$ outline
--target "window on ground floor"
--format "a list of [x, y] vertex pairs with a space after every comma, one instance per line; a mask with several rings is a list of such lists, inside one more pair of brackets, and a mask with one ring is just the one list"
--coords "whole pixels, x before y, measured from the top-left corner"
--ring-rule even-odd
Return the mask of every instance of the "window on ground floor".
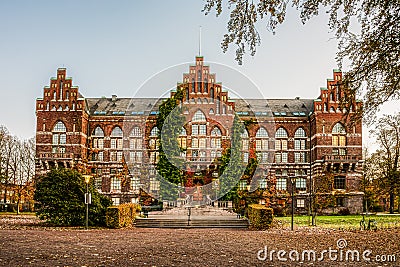
[[297, 199], [296, 204], [297, 202], [297, 208], [305, 208], [305, 199]]
[[334, 179], [334, 189], [345, 189], [346, 187], [346, 178], [343, 176], [335, 176]]

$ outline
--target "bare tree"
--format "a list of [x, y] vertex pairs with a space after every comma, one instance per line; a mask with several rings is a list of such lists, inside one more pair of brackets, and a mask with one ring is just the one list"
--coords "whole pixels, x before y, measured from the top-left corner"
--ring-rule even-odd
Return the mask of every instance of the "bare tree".
[[400, 158], [400, 113], [393, 115], [384, 115], [378, 122], [375, 129], [370, 132], [375, 136], [380, 147], [374, 155], [375, 159], [374, 159], [376, 167], [374, 175], [379, 179], [380, 187], [386, 189], [389, 195], [390, 207], [390, 213], [394, 213], [394, 203], [395, 195], [399, 193], [400, 185], [400, 166], [399, 162]]

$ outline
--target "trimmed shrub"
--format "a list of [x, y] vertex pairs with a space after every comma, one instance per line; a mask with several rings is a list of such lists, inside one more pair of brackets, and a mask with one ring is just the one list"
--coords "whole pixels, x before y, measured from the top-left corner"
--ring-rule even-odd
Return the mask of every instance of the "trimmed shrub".
[[112, 206], [107, 208], [106, 217], [106, 223], [107, 227], [112, 228], [119, 228], [132, 226], [134, 222], [136, 215], [137, 211], [138, 211], [142, 210], [139, 204], [129, 203], [125, 203], [127, 204], [123, 204], [116, 206]]
[[247, 210], [249, 220], [250, 222], [250, 228], [258, 230], [265, 230], [271, 227], [271, 226], [273, 219], [273, 210], [272, 208], [268, 208], [263, 205], [257, 204], [252, 204], [248, 206], [248, 212]]

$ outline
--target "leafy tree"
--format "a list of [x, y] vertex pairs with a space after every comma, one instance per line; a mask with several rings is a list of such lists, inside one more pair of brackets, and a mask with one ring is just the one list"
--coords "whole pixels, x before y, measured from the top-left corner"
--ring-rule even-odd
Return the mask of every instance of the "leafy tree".
[[178, 88], [177, 92], [170, 98], [164, 101], [160, 106], [156, 124], [159, 130], [159, 140], [161, 140], [158, 150], [159, 154], [159, 160], [156, 167], [159, 175], [160, 175], [160, 197], [165, 200], [167, 199], [172, 200], [178, 198], [179, 188], [183, 180], [183, 160], [179, 158], [180, 156], [180, 151], [177, 139], [184, 123], [184, 118], [181, 114], [181, 109], [179, 105], [183, 98], [183, 92], [182, 88]]
[[[53, 169], [45, 175], [38, 178], [36, 185], [36, 189], [34, 198], [37, 203], [35, 207], [36, 213], [39, 218], [46, 220], [52, 224], [62, 226], [76, 226], [85, 224], [85, 210], [84, 195], [86, 192], [86, 184], [81, 174], [74, 170], [61, 168], [57, 169]], [[89, 225], [96, 226], [101, 226], [105, 225], [105, 216], [107, 207], [111, 205], [111, 200], [97, 192], [92, 182], [89, 185], [89, 191], [92, 195], [92, 204], [89, 205]]]
[[241, 149], [241, 135], [245, 129], [244, 125], [240, 121], [237, 114], [234, 119], [231, 131], [231, 148], [227, 149], [224, 153], [221, 158], [220, 175], [220, 195], [224, 197], [224, 199], [228, 200], [232, 200], [237, 197], [237, 184], [240, 179], [244, 173], [246, 168], [246, 164], [243, 164]]
[[[344, 75], [342, 90], [346, 91], [345, 97], [342, 101], [342, 105], [350, 106], [354, 95], [365, 93], [363, 109], [369, 119], [383, 103], [391, 99], [400, 99], [400, 93], [400, 2], [396, 0], [355, 0], [351, 1], [335, 0], [260, 0], [256, 1], [244, 0], [227, 0], [228, 6], [231, 10], [226, 33], [221, 44], [224, 53], [232, 43], [236, 45], [236, 59], [241, 65], [243, 56], [248, 49], [253, 57], [256, 52], [256, 47], [262, 43], [255, 24], [261, 20], [265, 21], [268, 29], [275, 33], [277, 26], [285, 21], [287, 8], [291, 5], [300, 11], [300, 18], [304, 24], [311, 18], [318, 15], [321, 10], [325, 10], [329, 15], [328, 25], [338, 40], [338, 49], [337, 58], [340, 68], [345, 60], [350, 62], [350, 70]], [[218, 17], [222, 13], [223, 5], [223, 0], [207, 0], [203, 10], [207, 15], [214, 9]], [[361, 110], [354, 115], [361, 115]]]

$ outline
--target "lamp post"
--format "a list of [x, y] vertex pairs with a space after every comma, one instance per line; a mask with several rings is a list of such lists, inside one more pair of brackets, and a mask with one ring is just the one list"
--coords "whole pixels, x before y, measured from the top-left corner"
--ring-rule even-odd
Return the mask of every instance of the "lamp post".
[[87, 231], [88, 228], [88, 218], [89, 208], [89, 204], [91, 204], [91, 195], [88, 190], [88, 185], [92, 176], [90, 175], [83, 175], [84, 179], [85, 179], [86, 187], [85, 201], [86, 209], [86, 221], [85, 225]]
[[291, 206], [292, 211], [291, 214], [291, 228], [292, 232], [294, 229], [294, 191], [295, 187], [296, 177], [291, 177], [290, 179], [292, 187], [291, 194], [292, 201]]

